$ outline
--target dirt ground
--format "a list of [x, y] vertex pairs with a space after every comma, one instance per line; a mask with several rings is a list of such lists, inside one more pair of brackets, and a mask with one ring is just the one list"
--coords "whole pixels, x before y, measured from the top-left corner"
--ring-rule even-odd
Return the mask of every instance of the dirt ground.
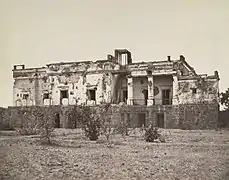
[[175, 130], [161, 130], [166, 137], [166, 143], [146, 143], [140, 133], [133, 133], [124, 139], [119, 135], [113, 135], [110, 145], [103, 141], [103, 137], [97, 142], [91, 142], [84, 138], [83, 133], [78, 130], [60, 129], [55, 129], [54, 134], [54, 145], [41, 145], [37, 136], [19, 136], [14, 132], [6, 132], [0, 131], [0, 179], [25, 180], [52, 179], [56, 180], [61, 179], [107, 179], [148, 179], [183, 180], [187, 179], [198, 180], [218, 180], [229, 179], [229, 131], [203, 131], [197, 130], [193, 131]]

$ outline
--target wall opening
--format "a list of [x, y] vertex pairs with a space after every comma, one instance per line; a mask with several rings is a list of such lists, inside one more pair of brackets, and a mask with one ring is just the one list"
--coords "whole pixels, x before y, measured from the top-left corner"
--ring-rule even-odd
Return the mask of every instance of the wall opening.
[[93, 100], [96, 101], [96, 90], [89, 90], [88, 93], [89, 98], [88, 96], [89, 100]]
[[144, 89], [142, 92], [144, 96], [144, 104], [147, 105], [148, 95], [148, 90]]
[[68, 90], [62, 90], [61, 93], [61, 99], [66, 98], [68, 98]]
[[59, 113], [56, 113], [55, 116], [55, 128], [60, 128], [60, 117]]
[[67, 98], [68, 98], [68, 90], [61, 90], [60, 93], [60, 104], [62, 104], [62, 99]]
[[127, 120], [126, 124], [127, 122], [127, 127], [131, 127], [131, 124], [130, 113], [127, 113]]
[[123, 92], [123, 102], [126, 102], [128, 98], [128, 92], [129, 91], [125, 90]]
[[138, 116], [138, 121], [137, 125], [138, 127], [142, 127], [144, 125], [145, 127], [146, 123], [146, 114], [144, 113], [139, 113]]
[[162, 90], [162, 105], [167, 105], [171, 104], [170, 95], [171, 90], [169, 89], [166, 89]]
[[49, 99], [49, 93], [44, 93], [43, 95], [43, 99]]
[[22, 100], [23, 99], [28, 100], [29, 96], [29, 94], [23, 94]]
[[164, 113], [158, 113], [156, 117], [157, 117], [156, 122], [156, 126], [160, 128], [164, 128]]
[[192, 94], [196, 94], [197, 93], [197, 89], [195, 88], [191, 88]]

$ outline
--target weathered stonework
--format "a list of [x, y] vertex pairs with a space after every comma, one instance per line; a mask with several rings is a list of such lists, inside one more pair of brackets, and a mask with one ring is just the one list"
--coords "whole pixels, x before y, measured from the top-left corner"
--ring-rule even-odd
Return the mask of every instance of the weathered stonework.
[[[214, 127], [214, 125], [205, 124], [201, 122], [211, 123], [210, 116], [205, 120], [201, 121], [200, 117], [204, 119], [202, 112], [210, 114], [218, 112], [219, 94], [219, 77], [217, 71], [211, 76], [197, 74], [187, 62], [182, 54], [178, 60], [172, 60], [169, 56], [167, 60], [160, 61], [140, 62], [132, 62], [131, 54], [128, 50], [122, 49], [115, 50], [114, 56], [108, 55], [106, 60], [52, 63], [43, 68], [28, 68], [26, 69], [24, 65], [14, 66], [13, 73], [14, 81], [13, 94], [14, 106], [21, 107], [27, 107], [42, 106], [51, 108], [60, 106], [62, 114], [60, 117], [62, 127], [69, 127], [66, 121], [65, 112], [73, 105], [85, 105], [92, 106], [107, 103], [111, 103], [118, 108], [125, 107], [130, 113], [113, 113], [114, 119], [131, 119], [131, 126], [139, 126], [152, 121], [155, 125], [167, 128], [172, 127], [194, 128]], [[218, 119], [213, 114], [214, 122]], [[211, 106], [215, 104], [218, 106]]]
[[[119, 125], [123, 120], [127, 123], [129, 127], [142, 127], [142, 125], [146, 126], [151, 123], [155, 126], [163, 128], [191, 129], [216, 129], [218, 126], [218, 119], [219, 113], [217, 104], [188, 104], [186, 105], [159, 105], [148, 107], [150, 106], [144, 106], [112, 105], [112, 114], [111, 118], [114, 125]], [[80, 124], [75, 113], [77, 113], [77, 109], [80, 106], [62, 106], [51, 106], [45, 107], [40, 106], [22, 107], [11, 107], [0, 112], [2, 116], [0, 123], [3, 124], [3, 119], [5, 123], [8, 122], [16, 127], [20, 127], [23, 122], [25, 118], [32, 122], [36, 122], [36, 115], [44, 112], [44, 107], [55, 120], [57, 114], [60, 120], [56, 119], [59, 124], [57, 127], [68, 128], [73, 128], [80, 127]], [[163, 115], [163, 120], [157, 118], [159, 115]], [[92, 106], [92, 108], [96, 108], [98, 106]], [[76, 125], [74, 124], [76, 121]], [[0, 125], [0, 129], [2, 128]]]

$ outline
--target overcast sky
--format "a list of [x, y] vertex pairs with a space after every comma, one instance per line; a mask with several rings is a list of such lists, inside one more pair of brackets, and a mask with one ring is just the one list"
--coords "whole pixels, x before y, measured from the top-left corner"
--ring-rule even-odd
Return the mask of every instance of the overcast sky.
[[113, 53], [114, 48], [128, 48], [132, 53], [133, 61], [164, 60], [169, 55], [174, 59], [178, 59], [180, 54], [184, 55], [191, 66], [193, 66], [198, 73], [204, 73], [213, 74], [215, 70], [219, 71], [220, 79], [220, 90], [222, 91], [229, 87], [228, 73], [229, 65], [229, 27], [229, 0], [122, 0], [0, 0], [0, 83], [0, 106], [7, 106], [12, 105], [12, 89], [13, 83], [11, 67], [15, 64], [24, 64], [28, 67], [33, 67], [44, 66], [48, 63], [53, 62], [80, 60], [89, 60], [104, 59], [108, 53]]

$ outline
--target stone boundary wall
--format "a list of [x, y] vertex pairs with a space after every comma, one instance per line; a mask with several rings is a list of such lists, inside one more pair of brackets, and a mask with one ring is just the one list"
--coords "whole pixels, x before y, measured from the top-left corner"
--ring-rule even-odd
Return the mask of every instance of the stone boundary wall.
[[219, 127], [222, 128], [229, 128], [229, 110], [223, 110], [225, 111], [220, 111], [219, 114]]
[[[216, 129], [218, 125], [219, 111], [219, 106], [216, 104], [185, 104], [181, 105], [165, 105], [143, 106], [114, 105], [112, 105], [112, 113], [111, 117], [114, 124], [120, 124], [121, 121], [126, 121], [129, 127], [140, 127], [139, 119], [143, 118], [146, 126], [151, 122], [154, 126], [158, 126], [158, 115], [162, 115], [164, 120], [163, 125], [164, 128], [191, 129]], [[17, 127], [20, 127], [24, 120], [23, 118], [27, 118], [32, 121], [36, 121], [36, 112], [42, 113], [45, 107], [50, 114], [54, 116], [58, 115], [61, 128], [73, 128], [71, 117], [75, 116], [71, 116], [77, 106], [56, 106], [41, 106], [19, 107], [0, 108], [0, 129], [2, 129], [3, 124], [6, 123], [12, 124]], [[76, 125], [73, 127], [78, 127], [81, 125]]]

